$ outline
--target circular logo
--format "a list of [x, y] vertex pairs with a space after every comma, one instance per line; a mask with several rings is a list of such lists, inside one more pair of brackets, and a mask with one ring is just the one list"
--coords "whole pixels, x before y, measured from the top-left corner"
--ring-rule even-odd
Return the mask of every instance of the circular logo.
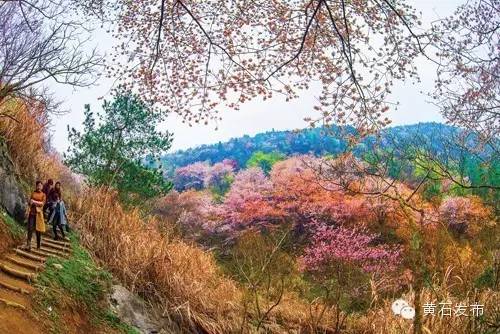
[[402, 308], [400, 314], [402, 318], [409, 320], [413, 319], [415, 316], [415, 310], [413, 307], [409, 306], [406, 306]]
[[405, 300], [401, 299], [396, 299], [392, 304], [391, 308], [394, 314], [399, 315], [401, 314], [401, 310], [405, 307], [409, 306], [409, 305]]

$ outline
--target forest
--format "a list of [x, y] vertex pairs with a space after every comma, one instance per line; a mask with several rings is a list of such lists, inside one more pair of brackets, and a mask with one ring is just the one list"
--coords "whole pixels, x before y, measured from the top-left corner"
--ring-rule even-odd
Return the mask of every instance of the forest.
[[[381, 301], [393, 298], [417, 284], [422, 284], [425, 295], [445, 296], [446, 302], [462, 303], [462, 298], [468, 299], [472, 292], [496, 290], [498, 272], [496, 258], [486, 254], [495, 254], [498, 241], [496, 218], [498, 214], [498, 193], [492, 185], [498, 184], [499, 167], [494, 152], [488, 150], [474, 151], [477, 138], [468, 138], [459, 145], [458, 138], [463, 138], [459, 129], [437, 124], [422, 124], [388, 129], [379, 139], [368, 137], [348, 154], [343, 153], [338, 140], [325, 138], [325, 142], [337, 142], [332, 150], [306, 154], [318, 139], [310, 129], [296, 141], [279, 140], [293, 135], [285, 132], [264, 134], [249, 138], [234, 139], [227, 143], [202, 147], [172, 155], [178, 160], [200, 157], [207, 159], [174, 169], [173, 180], [175, 190], [156, 203], [155, 213], [173, 220], [180, 234], [212, 251], [226, 272], [248, 288], [248, 306], [262, 318], [278, 306], [289, 292], [307, 300], [324, 303], [321, 316], [326, 316], [327, 312], [343, 312], [334, 324], [335, 331], [341, 331], [350, 315], [365, 312]], [[239, 157], [243, 154], [251, 156], [243, 163], [230, 157]], [[271, 152], [255, 151], [267, 144]]]
[[[369, 334], [497, 334], [500, 329], [500, 116], [500, 4], [498, 0], [451, 1], [445, 4], [398, 0], [204, 1], [172, 0], [0, 0], [0, 333], [29, 334], [246, 333]], [[253, 135], [217, 137], [218, 126], [231, 126]], [[292, 109], [306, 114], [300, 128], [292, 131]], [[44, 194], [50, 179], [59, 186]], [[198, 142], [187, 149], [173, 150], [189, 142]]]

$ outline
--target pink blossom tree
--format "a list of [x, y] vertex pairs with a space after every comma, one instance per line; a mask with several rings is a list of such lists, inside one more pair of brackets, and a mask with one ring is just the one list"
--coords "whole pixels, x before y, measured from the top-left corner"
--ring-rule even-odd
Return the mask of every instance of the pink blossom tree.
[[176, 191], [171, 192], [165, 196], [157, 200], [153, 208], [153, 213], [161, 218], [161, 221], [165, 223], [165, 226], [175, 226], [179, 233], [187, 238], [202, 241], [210, 234], [214, 233], [218, 225], [218, 216], [219, 218], [218, 206], [214, 204], [212, 197], [207, 191], [200, 191], [188, 190], [180, 193]]
[[205, 183], [206, 178], [210, 168], [209, 164], [206, 162], [197, 162], [192, 164], [182, 167], [176, 169], [174, 177], [174, 185], [176, 190], [181, 191], [192, 189], [199, 190], [203, 188]]
[[234, 229], [240, 229], [244, 227], [251, 227], [256, 224], [263, 224], [278, 219], [282, 213], [279, 209], [275, 207], [272, 199], [273, 185], [260, 168], [253, 167], [242, 171], [237, 174], [231, 187], [225, 198], [223, 205], [223, 219]]
[[319, 222], [315, 222], [311, 224], [315, 229], [309, 246], [305, 250], [301, 260], [304, 271], [318, 272], [332, 264], [337, 262], [360, 267], [365, 273], [377, 273], [388, 272], [396, 269], [399, 263], [402, 249], [398, 246], [392, 246], [385, 244], [375, 244], [378, 235], [369, 233], [365, 228], [349, 228], [341, 226], [334, 227]]
[[214, 190], [218, 195], [223, 195], [229, 188], [234, 177], [234, 161], [227, 159], [225, 159], [221, 162], [216, 163], [207, 169], [208, 170], [204, 180], [204, 184], [205, 188], [210, 188]]
[[378, 235], [370, 233], [364, 228], [350, 228], [343, 226], [333, 226], [314, 220], [309, 226], [314, 229], [309, 246], [305, 248], [304, 253], [299, 259], [300, 268], [304, 273], [306, 279], [312, 281], [321, 288], [321, 298], [324, 303], [332, 307], [338, 315], [335, 328], [341, 328], [347, 312], [356, 311], [368, 306], [372, 298], [372, 282], [379, 282], [390, 277], [392, 273], [399, 266], [402, 247], [376, 243]]

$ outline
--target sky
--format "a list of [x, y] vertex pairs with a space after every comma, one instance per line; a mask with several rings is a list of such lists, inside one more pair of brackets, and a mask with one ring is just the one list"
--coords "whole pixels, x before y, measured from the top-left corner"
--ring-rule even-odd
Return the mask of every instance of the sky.
[[[258, 133], [273, 130], [287, 130], [303, 128], [308, 126], [303, 120], [306, 116], [316, 116], [312, 108], [315, 102], [315, 95], [310, 92], [306, 92], [296, 99], [286, 103], [282, 97], [277, 97], [264, 101], [256, 99], [245, 104], [237, 111], [228, 109], [223, 111], [221, 115], [223, 119], [216, 124], [189, 126], [183, 123], [181, 118], [174, 114], [170, 115], [165, 122], [161, 124], [160, 129], [167, 129], [175, 134], [171, 151], [224, 141], [247, 134], [254, 135]], [[87, 88], [76, 88], [55, 84], [48, 85], [54, 93], [54, 97], [63, 102], [61, 107], [69, 112], [62, 115], [54, 116], [51, 132], [53, 146], [57, 151], [62, 152], [66, 151], [68, 146], [67, 131], [68, 126], [81, 130], [84, 117], [84, 104], [90, 104], [93, 111], [100, 111], [102, 103], [101, 97], [109, 98], [109, 92], [113, 83], [111, 79], [100, 79], [98, 84]], [[393, 125], [413, 124], [418, 122], [435, 121], [440, 122], [442, 119], [436, 107], [429, 103], [429, 98], [424, 93], [432, 90], [435, 70], [432, 64], [422, 59], [417, 61], [421, 82], [415, 85], [409, 82], [400, 82], [395, 85], [392, 98], [400, 103], [397, 110], [389, 113], [388, 117], [393, 121]], [[434, 20], [450, 15], [465, 0], [441, 0], [437, 1], [423, 0], [412, 0], [408, 1], [417, 11], [422, 13], [422, 20], [424, 27]], [[104, 53], [112, 43], [110, 36], [104, 30], [97, 30], [93, 33], [91, 43]]]

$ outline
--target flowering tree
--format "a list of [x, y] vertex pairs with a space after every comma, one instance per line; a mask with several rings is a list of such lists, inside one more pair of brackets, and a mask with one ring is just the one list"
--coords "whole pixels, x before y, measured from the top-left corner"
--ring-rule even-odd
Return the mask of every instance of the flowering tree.
[[500, 115], [500, 82], [499, 78], [500, 66], [500, 18], [497, 0], [477, 0], [470, 1], [459, 7], [453, 15], [438, 23], [433, 27], [437, 41], [439, 62], [438, 75], [436, 82], [436, 89], [433, 96], [437, 104], [441, 106], [444, 116], [452, 123], [474, 131], [486, 142], [498, 148], [498, 141], [494, 139], [500, 131], [500, 124], [498, 120]]
[[322, 223], [315, 222], [315, 231], [311, 241], [311, 245], [306, 249], [302, 258], [304, 269], [310, 271], [320, 271], [325, 267], [337, 261], [361, 267], [366, 273], [377, 273], [388, 272], [395, 269], [400, 262], [401, 248], [384, 244], [378, 245], [374, 245], [377, 235], [369, 233], [366, 229], [360, 228], [333, 227]]
[[[320, 120], [342, 123], [351, 122], [362, 126], [377, 127], [388, 122], [383, 116], [388, 109], [387, 99], [394, 79], [410, 78], [416, 74], [412, 64], [420, 48], [420, 38], [412, 31], [419, 23], [413, 9], [401, 1], [378, 0], [334, 2], [323, 0], [283, 1], [216, 1], [152, 0], [122, 1], [117, 4], [118, 20], [114, 36], [123, 41], [116, 50], [118, 64], [109, 72], [119, 77], [126, 86], [137, 88], [143, 96], [180, 114], [189, 122], [204, 122], [218, 118], [217, 108], [222, 104], [237, 109], [241, 104], [259, 96], [268, 98], [278, 93], [287, 99], [296, 98], [300, 90], [307, 90], [312, 82], [320, 81], [322, 88], [316, 108], [320, 113], [314, 123]], [[107, 0], [89, 0], [93, 8], [106, 8]]]
[[466, 234], [473, 235], [478, 232], [482, 225], [487, 225], [490, 220], [491, 210], [484, 206], [479, 198], [475, 196], [471, 196], [467, 197], [449, 197], [444, 200], [443, 201], [439, 208], [439, 214], [440, 220], [446, 224], [449, 229], [459, 234]]
[[188, 189], [200, 190], [204, 188], [209, 188], [215, 191], [219, 195], [223, 195], [228, 189], [233, 179], [235, 166], [234, 160], [225, 159], [221, 162], [211, 165], [207, 162], [198, 162], [182, 167], [176, 169], [174, 179], [175, 188], [179, 191], [190, 190]]
[[203, 188], [205, 184], [205, 180], [207, 176], [208, 172], [210, 168], [209, 164], [205, 162], [198, 162], [176, 169], [174, 177], [174, 185], [176, 190], [181, 191], [191, 189], [199, 190]]
[[319, 178], [317, 173], [324, 173], [318, 170], [324, 166], [324, 159], [310, 156], [298, 156], [276, 163], [270, 175], [274, 188], [274, 197], [278, 205], [284, 209], [291, 215], [303, 221], [308, 221], [312, 218], [327, 221], [333, 224], [366, 223], [380, 219], [374, 217], [380, 210], [374, 211], [377, 207], [386, 205], [389, 212], [395, 210], [388, 199], [378, 198], [379, 203], [375, 204], [375, 200], [365, 196], [354, 194], [350, 194], [333, 182]]
[[225, 198], [223, 205], [223, 218], [232, 228], [237, 230], [246, 227], [251, 227], [255, 225], [266, 224], [281, 218], [282, 213], [279, 209], [275, 207], [272, 198], [272, 183], [264, 174], [260, 168], [253, 167], [239, 172], [235, 177], [234, 181], [230, 189]]
[[204, 184], [205, 188], [210, 188], [214, 190], [216, 194], [221, 195], [227, 192], [234, 177], [234, 167], [235, 165], [233, 160], [225, 159], [222, 162], [216, 163], [209, 168], [207, 173], [205, 177]]
[[199, 241], [203, 241], [202, 237], [206, 237], [209, 234], [214, 233], [218, 225], [218, 208], [215, 206], [209, 193], [201, 191], [188, 190], [181, 193], [174, 191], [157, 200], [153, 208], [153, 214], [160, 216], [165, 226], [176, 226], [178, 230], [183, 236], [191, 239], [195, 239]]
[[[310, 164], [318, 163], [320, 159], [309, 156], [298, 156], [276, 163], [270, 173], [269, 178], [258, 168], [251, 168], [238, 173], [223, 202], [223, 220], [235, 227], [241, 228], [256, 226], [270, 228], [289, 223], [295, 231], [294, 236], [304, 240], [308, 238], [311, 230], [308, 225], [312, 218], [332, 225], [342, 224], [348, 226], [364, 224], [377, 229], [385, 223], [396, 219], [397, 206], [392, 201], [382, 197], [376, 199], [360, 195], [351, 195], [338, 188], [328, 188], [323, 184], [319, 183], [313, 169], [309, 168]], [[386, 205], [388, 212], [383, 212]]]
[[321, 286], [323, 292], [321, 298], [325, 304], [334, 307], [337, 315], [335, 327], [338, 331], [342, 326], [346, 312], [359, 310], [368, 306], [371, 297], [369, 293], [372, 281], [369, 279], [383, 279], [396, 269], [401, 261], [402, 248], [398, 246], [390, 246], [386, 244], [376, 244], [377, 235], [370, 233], [364, 228], [350, 228], [342, 226], [329, 226], [319, 221], [314, 221], [309, 225], [315, 230], [309, 245], [304, 251], [304, 255], [299, 260], [302, 270], [314, 281]]

